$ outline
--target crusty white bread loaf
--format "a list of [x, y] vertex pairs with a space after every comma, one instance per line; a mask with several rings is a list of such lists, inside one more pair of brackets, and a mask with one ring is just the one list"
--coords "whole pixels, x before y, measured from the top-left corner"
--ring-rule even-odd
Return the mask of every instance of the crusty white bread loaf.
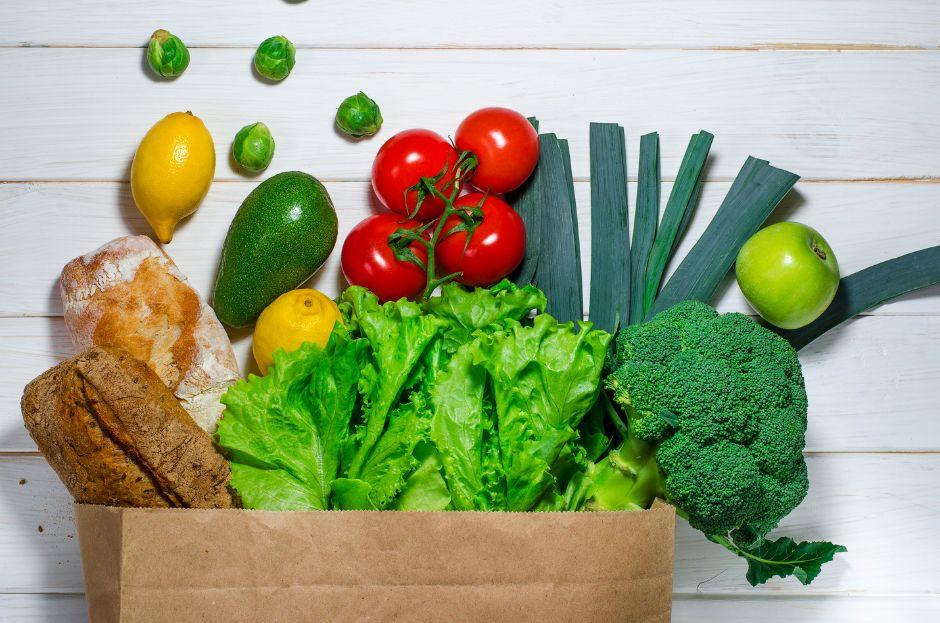
[[151, 239], [145, 236], [129, 236], [116, 239], [88, 254], [72, 260], [63, 270], [60, 281], [65, 320], [76, 349], [82, 351], [94, 346], [117, 347], [147, 364], [174, 393], [198, 425], [211, 434], [224, 407], [218, 402], [222, 394], [238, 377], [238, 368], [228, 336], [211, 309], [199, 296], [173, 262]]

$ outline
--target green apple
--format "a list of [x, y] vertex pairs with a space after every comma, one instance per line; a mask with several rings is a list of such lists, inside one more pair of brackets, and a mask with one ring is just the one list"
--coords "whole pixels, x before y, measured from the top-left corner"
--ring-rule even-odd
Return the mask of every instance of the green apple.
[[829, 244], [816, 230], [803, 224], [794, 222], [781, 222], [769, 226], [757, 232], [742, 247], [737, 257], [735, 270], [738, 284], [748, 302], [767, 322], [784, 329], [796, 329], [811, 323], [823, 313], [833, 300], [839, 284], [840, 274], [837, 260]]

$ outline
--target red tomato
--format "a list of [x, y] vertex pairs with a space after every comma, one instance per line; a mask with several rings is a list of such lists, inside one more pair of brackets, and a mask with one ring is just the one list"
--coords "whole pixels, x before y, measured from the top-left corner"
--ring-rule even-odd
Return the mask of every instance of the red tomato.
[[[448, 171], [436, 185], [441, 190], [455, 178], [453, 168], [459, 155], [448, 141], [436, 133], [422, 129], [412, 129], [398, 133], [386, 141], [377, 153], [372, 170], [372, 184], [375, 194], [383, 205], [393, 211], [406, 216], [411, 216], [417, 204], [419, 193], [413, 189], [423, 177], [437, 177], [447, 165]], [[425, 196], [418, 213], [413, 217], [423, 221], [433, 219], [440, 215], [444, 208], [443, 202], [433, 196]]]
[[517, 112], [504, 108], [492, 107], [481, 109], [469, 115], [458, 127], [455, 137], [455, 143], [458, 151], [471, 151], [476, 155], [479, 163], [470, 181], [478, 189], [497, 194], [503, 194], [519, 187], [532, 173], [538, 163], [539, 147], [538, 133], [527, 119]]
[[[400, 228], [415, 229], [422, 224], [391, 213], [380, 213], [367, 218], [354, 227], [344, 241], [341, 256], [343, 274], [350, 284], [362, 286], [373, 292], [383, 303], [404, 298], [416, 298], [426, 287], [426, 273], [413, 263], [397, 259], [388, 242], [389, 236]], [[413, 243], [409, 246], [422, 261], [427, 262], [427, 252], [423, 245]]]
[[[439, 274], [462, 273], [457, 282], [470, 286], [490, 286], [509, 274], [518, 266], [524, 257], [526, 235], [523, 220], [512, 207], [500, 198], [472, 192], [455, 201], [455, 207], [464, 207], [482, 205], [483, 219], [471, 235], [469, 244], [465, 248], [467, 233], [462, 231], [447, 236], [437, 243], [436, 259], [441, 269]], [[446, 233], [462, 222], [455, 214], [445, 224], [442, 232]]]

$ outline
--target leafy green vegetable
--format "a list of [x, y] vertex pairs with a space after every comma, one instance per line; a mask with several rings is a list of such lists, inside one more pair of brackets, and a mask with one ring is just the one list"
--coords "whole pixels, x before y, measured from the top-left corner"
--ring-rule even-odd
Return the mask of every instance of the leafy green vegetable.
[[223, 397], [227, 410], [219, 426], [219, 443], [230, 456], [233, 486], [249, 508], [415, 509], [420, 510], [464, 509], [521, 510], [581, 507], [589, 490], [587, 453], [578, 442], [578, 426], [597, 395], [610, 335], [584, 324], [578, 331], [571, 323], [561, 324], [546, 315], [529, 316], [545, 306], [545, 296], [533, 286], [519, 288], [505, 280], [492, 288], [469, 291], [450, 283], [421, 306], [404, 300], [380, 305], [374, 295], [361, 288], [349, 288], [339, 299], [344, 324], [336, 328], [325, 350], [310, 343], [291, 353], [278, 352], [267, 376], [241, 382]]
[[478, 289], [470, 291], [454, 287], [443, 288], [439, 297], [434, 297], [425, 302], [425, 309], [431, 314], [445, 321], [444, 336], [444, 346], [452, 354], [459, 345], [468, 342], [475, 331], [487, 328], [495, 328], [501, 320], [509, 319], [522, 320], [533, 310], [544, 312], [546, 304], [545, 294], [530, 284], [519, 288], [507, 281], [503, 281], [487, 289]]
[[[434, 409], [431, 431], [431, 438], [440, 453], [454, 508], [460, 510], [493, 509], [491, 496], [487, 495], [487, 487], [484, 476], [485, 467], [484, 463], [486, 439], [484, 433], [487, 428], [493, 429], [492, 410], [484, 409], [484, 395], [486, 380], [485, 370], [473, 362], [476, 343], [463, 345], [456, 353], [439, 377], [431, 392]], [[498, 448], [488, 447], [489, 452], [498, 452]], [[500, 480], [501, 472], [490, 480]], [[505, 499], [505, 489], [501, 497]]]
[[[652, 304], [656, 297], [668, 262], [688, 223], [702, 177], [702, 173], [713, 138], [711, 134], [703, 130], [692, 136], [689, 143], [664, 211], [663, 216], [649, 255], [645, 279], [644, 301], [649, 306], [644, 311], [644, 318], [648, 317]], [[630, 319], [639, 323], [642, 319]]]
[[771, 166], [765, 161], [749, 157], [743, 166], [725, 199], [703, 234], [679, 265], [662, 289], [652, 308], [652, 313], [656, 313], [685, 300], [696, 300], [707, 303], [711, 300], [721, 281], [729, 271], [741, 247], [761, 226], [778, 204], [798, 180], [799, 176]]
[[596, 398], [610, 335], [601, 331], [592, 331], [588, 323], [577, 334], [571, 324], [560, 324], [550, 316], [540, 315], [535, 318], [533, 326], [525, 327], [517, 323], [510, 326], [508, 331], [479, 342], [474, 362], [485, 368], [492, 384], [496, 408], [501, 455], [507, 482], [508, 510], [528, 510], [555, 487], [556, 475], [552, 471], [567, 445], [577, 438], [576, 429]]
[[341, 478], [332, 482], [337, 507], [343, 509], [383, 509], [389, 506], [406, 484], [406, 479], [418, 464], [413, 454], [418, 445], [426, 436], [430, 420], [430, 414], [426, 406], [419, 400], [406, 403], [396, 408], [389, 416], [388, 425], [369, 452], [362, 466], [355, 472], [356, 478]]
[[540, 139], [540, 162], [538, 166], [541, 185], [540, 190], [540, 236], [541, 244], [535, 285], [547, 293], [547, 313], [563, 321], [580, 320], [583, 316], [583, 301], [581, 287], [581, 266], [580, 262], [577, 224], [573, 202], [573, 189], [570, 180], [570, 162], [565, 159], [566, 149], [554, 134], [541, 134]]
[[590, 127], [591, 209], [591, 264], [593, 273], [605, 278], [591, 281], [590, 302], [589, 308], [591, 320], [600, 328], [609, 331], [615, 331], [619, 323], [628, 324], [630, 315], [631, 265], [627, 187], [627, 173], [624, 131], [620, 125], [592, 123]]
[[432, 444], [423, 443], [414, 450], [415, 458], [419, 463], [406, 482], [393, 507], [396, 510], [447, 510], [451, 505], [451, 496], [443, 477], [442, 472], [443, 468], [439, 454]]
[[[513, 281], [518, 285], [526, 285], [534, 282], [541, 248], [541, 229], [540, 218], [541, 214], [540, 197], [542, 163], [545, 159], [545, 152], [539, 152], [539, 164], [533, 173], [523, 186], [510, 194], [507, 199], [523, 220], [526, 232], [526, 247], [524, 259], [512, 276]], [[528, 118], [530, 122], [538, 132], [540, 122], [535, 118]]]
[[746, 560], [748, 565], [747, 580], [753, 587], [762, 584], [774, 576], [785, 577], [793, 575], [804, 585], [810, 584], [820, 573], [822, 565], [833, 560], [835, 554], [848, 551], [846, 547], [828, 542], [803, 542], [797, 543], [785, 536], [774, 541], [765, 541], [753, 548], [741, 548], [725, 537], [718, 536], [710, 538]]
[[[562, 495], [559, 478], [562, 456], [584, 454], [575, 446], [578, 425], [596, 398], [610, 335], [586, 326], [576, 333], [572, 324], [560, 324], [548, 315], [539, 315], [529, 327], [515, 321], [506, 321], [506, 331], [493, 333], [461, 347], [441, 375], [431, 394], [435, 409], [431, 436], [440, 452], [455, 509], [489, 509], [530, 510], [546, 499]], [[492, 404], [486, 399], [492, 391]]]
[[576, 317], [569, 320], [581, 320], [583, 316], [583, 302], [584, 298], [582, 274], [580, 269], [581, 261], [580, 236], [579, 232], [576, 200], [569, 144], [566, 139], [558, 139], [558, 144], [562, 154], [562, 161], [564, 165], [565, 179], [565, 184], [568, 194], [568, 206], [569, 206], [572, 231], [572, 237], [574, 244], [576, 274], [577, 296], [582, 306]]
[[642, 135], [640, 145], [637, 196], [631, 256], [632, 270], [631, 280], [630, 317], [622, 324], [626, 325], [635, 322], [641, 322], [653, 302], [646, 300], [646, 274], [650, 252], [655, 239], [658, 225], [660, 197], [660, 182], [659, 137], [657, 133]]
[[190, 59], [190, 54], [186, 46], [178, 37], [163, 29], [158, 29], [152, 35], [148, 44], [147, 55], [147, 61], [152, 71], [163, 77], [176, 77], [183, 73], [189, 65]]
[[360, 91], [356, 94], [348, 97], [343, 100], [337, 110], [335, 118], [335, 123], [338, 129], [349, 136], [359, 138], [376, 134], [382, 126], [383, 120], [379, 107], [376, 102]]
[[816, 320], [805, 327], [796, 330], [772, 329], [789, 341], [795, 348], [800, 349], [830, 329], [864, 311], [905, 293], [940, 283], [940, 246], [934, 246], [877, 264], [842, 278], [833, 301], [824, 313]]
[[247, 508], [284, 509], [328, 509], [332, 481], [338, 475], [342, 445], [347, 437], [350, 420], [356, 401], [356, 391], [365, 343], [348, 339], [341, 329], [333, 334], [325, 350], [314, 344], [307, 344], [288, 354], [278, 350], [274, 355], [275, 363], [266, 377], [251, 376], [228, 390], [221, 400], [226, 407], [225, 416], [219, 423], [217, 435], [220, 444], [229, 454], [232, 471], [232, 484]]
[[362, 393], [364, 425], [355, 434], [355, 450], [349, 468], [349, 476], [354, 479], [362, 478], [367, 472], [367, 461], [386, 428], [393, 428], [388, 416], [402, 396], [412, 378], [412, 373], [427, 348], [440, 334], [444, 323], [437, 317], [424, 314], [417, 304], [404, 299], [386, 303], [376, 309], [373, 300], [361, 298], [354, 292], [347, 296], [348, 290], [340, 299], [354, 306], [359, 332], [369, 342], [372, 359], [363, 366], [360, 388]]

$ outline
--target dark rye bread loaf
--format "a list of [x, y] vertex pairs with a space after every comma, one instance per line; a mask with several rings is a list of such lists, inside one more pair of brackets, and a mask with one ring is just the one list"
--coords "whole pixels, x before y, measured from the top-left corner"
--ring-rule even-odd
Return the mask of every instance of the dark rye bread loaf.
[[95, 347], [41, 375], [26, 387], [22, 402], [23, 418], [31, 436], [77, 502], [115, 506], [221, 508], [234, 506], [227, 484], [230, 474], [226, 461], [215, 449], [208, 434], [198, 427], [173, 394], [147, 365], [118, 349]]

